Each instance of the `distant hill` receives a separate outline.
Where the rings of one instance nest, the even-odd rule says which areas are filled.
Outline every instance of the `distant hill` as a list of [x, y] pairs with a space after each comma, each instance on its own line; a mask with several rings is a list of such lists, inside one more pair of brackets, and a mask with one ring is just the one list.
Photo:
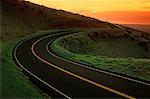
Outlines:
[[134, 24], [121, 24], [124, 26], [130, 27], [141, 31], [146, 32], [150, 34], [150, 25], [146, 25]]
[[44, 6], [40, 5], [34, 4], [30, 2], [22, 0], [1, 0], [2, 19], [1, 25], [2, 29], [2, 33], [1, 38], [2, 40], [6, 40], [11, 39], [17, 37], [23, 36], [26, 34], [28, 34], [39, 30], [54, 29], [74, 28], [106, 28], [115, 27], [114, 25], [107, 22], [105, 22], [92, 18], [83, 16], [83, 15], [76, 14], [69, 12], [68, 12], [61, 10], [57, 10], [52, 8], [48, 8]]

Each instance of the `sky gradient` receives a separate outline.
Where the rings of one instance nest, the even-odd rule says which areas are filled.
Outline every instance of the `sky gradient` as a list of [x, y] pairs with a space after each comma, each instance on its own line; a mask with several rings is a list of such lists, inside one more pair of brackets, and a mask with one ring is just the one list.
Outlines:
[[53, 8], [66, 10], [69, 11], [76, 13], [82, 14], [84, 15], [93, 17], [101, 20], [108, 21], [113, 23], [130, 24], [150, 24], [150, 0], [26, 0], [28, 1], [42, 5]]

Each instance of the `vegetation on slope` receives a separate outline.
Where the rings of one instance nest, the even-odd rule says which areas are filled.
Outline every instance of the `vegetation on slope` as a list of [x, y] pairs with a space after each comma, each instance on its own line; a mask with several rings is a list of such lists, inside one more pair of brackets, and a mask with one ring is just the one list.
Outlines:
[[[25, 76], [20, 68], [16, 66], [16, 65], [13, 60], [13, 50], [15, 46], [18, 42], [22, 40], [23, 39], [17, 39], [13, 38], [15, 39], [11, 40], [1, 43], [0, 48], [1, 46], [1, 58], [0, 56], [1, 64], [0, 66], [1, 70], [1, 98], [47, 98], [45, 97], [50, 98], [47, 96], [34, 85], [27, 79], [29, 78]], [[49, 31], [45, 31], [37, 32], [33, 34], [26, 37], [23, 38], [26, 39], [40, 34], [55, 31], [53, 30]]]
[[1, 94], [1, 98], [44, 98], [42, 94], [42, 92], [38, 91], [40, 90], [33, 88], [36, 87], [27, 80], [28, 78], [23, 75], [22, 70], [17, 67], [16, 66], [14, 62], [13, 63], [12, 55], [12, 51], [14, 47], [14, 46], [16, 43], [15, 39], [14, 41], [10, 41], [5, 43], [3, 43], [1, 50], [2, 50], [1, 55], [1, 90], [2, 88]]
[[98, 32], [88, 33], [82, 33], [74, 35], [67, 37], [64, 38], [60, 40], [60, 45], [67, 50], [72, 51], [70, 52], [81, 54], [96, 55], [112, 57], [125, 57], [144, 58], [148, 58], [148, 54], [149, 46], [148, 48], [149, 40], [141, 37], [137, 37], [124, 31], [120, 29], [116, 29], [112, 30], [112, 29], [110, 30], [106, 30]]
[[149, 39], [146, 39], [141, 36], [137, 35], [137, 33], [131, 33], [124, 31], [120, 30], [116, 30], [112, 31], [105, 31], [89, 33], [80, 33], [64, 37], [55, 41], [54, 42], [51, 47], [54, 52], [63, 57], [70, 60], [84, 64], [100, 69], [125, 75], [129, 76], [148, 81], [150, 81], [150, 59], [145, 59], [150, 57], [148, 53], [150, 52], [149, 47]]
[[34, 4], [27, 1], [21, 0], [1, 0], [2, 18], [1, 27], [2, 25], [2, 32], [1, 39], [3, 40], [7, 40], [12, 39], [15, 37], [21, 37], [39, 30], [55, 29], [74, 28], [104, 28], [115, 27], [114, 25], [106, 22], [100, 21], [96, 19], [88, 17], [82, 16], [84, 15], [75, 14], [61, 10], [57, 10], [52, 8], [48, 8], [41, 5]]
[[143, 25], [139, 24], [121, 24], [124, 26], [130, 27], [136, 29], [136, 30], [140, 30], [146, 32], [150, 34], [150, 25], [145, 25], [141, 24]]

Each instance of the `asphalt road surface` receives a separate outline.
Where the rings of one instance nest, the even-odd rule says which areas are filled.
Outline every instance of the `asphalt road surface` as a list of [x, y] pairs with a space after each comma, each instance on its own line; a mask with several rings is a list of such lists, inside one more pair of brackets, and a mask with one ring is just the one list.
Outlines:
[[[132, 98], [130, 99], [137, 98], [150, 98], [150, 84], [139, 81], [125, 77], [95, 69], [76, 63], [65, 60], [54, 54], [51, 50], [50, 46], [53, 41], [62, 36], [63, 36], [67, 35], [71, 33], [75, 33], [78, 31], [73, 31], [69, 30], [71, 31], [60, 31], [35, 37], [25, 40], [18, 44], [14, 50], [14, 59], [18, 66], [19, 66], [30, 75], [46, 86], [44, 91], [48, 92], [49, 90], [49, 95], [55, 98]], [[55, 90], [55, 93], [51, 92]]]

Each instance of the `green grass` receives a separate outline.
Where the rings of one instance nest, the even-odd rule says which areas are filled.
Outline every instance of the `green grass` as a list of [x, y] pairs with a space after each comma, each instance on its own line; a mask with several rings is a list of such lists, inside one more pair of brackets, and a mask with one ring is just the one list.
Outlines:
[[76, 54], [72, 59], [73, 60], [80, 63], [84, 64], [89, 65], [96, 68], [109, 71], [118, 73], [123, 74], [125, 75], [134, 77], [140, 79], [148, 81], [150, 81], [150, 60], [146, 59], [142, 59], [128, 58], [111, 58], [99, 56], [85, 55]]
[[9, 40], [5, 42], [1, 42], [0, 44], [1, 50], [0, 48], [1, 56], [1, 88], [1, 98], [47, 98], [45, 97], [49, 98], [49, 96], [44, 94], [43, 92], [38, 89], [35, 85], [33, 85], [23, 73], [21, 68], [17, 67], [13, 60], [13, 50], [16, 44], [22, 40], [22, 39], [29, 38], [45, 33], [50, 33], [58, 30], [49, 30], [45, 31], [40, 31], [27, 36], [23, 38], [14, 38], [13, 40]]
[[14, 40], [12, 41], [6, 42], [2, 44], [1, 57], [1, 98], [44, 98], [43, 93], [34, 86], [23, 73], [21, 69], [17, 67], [12, 58], [12, 53], [14, 46], [14, 45], [18, 42]]

